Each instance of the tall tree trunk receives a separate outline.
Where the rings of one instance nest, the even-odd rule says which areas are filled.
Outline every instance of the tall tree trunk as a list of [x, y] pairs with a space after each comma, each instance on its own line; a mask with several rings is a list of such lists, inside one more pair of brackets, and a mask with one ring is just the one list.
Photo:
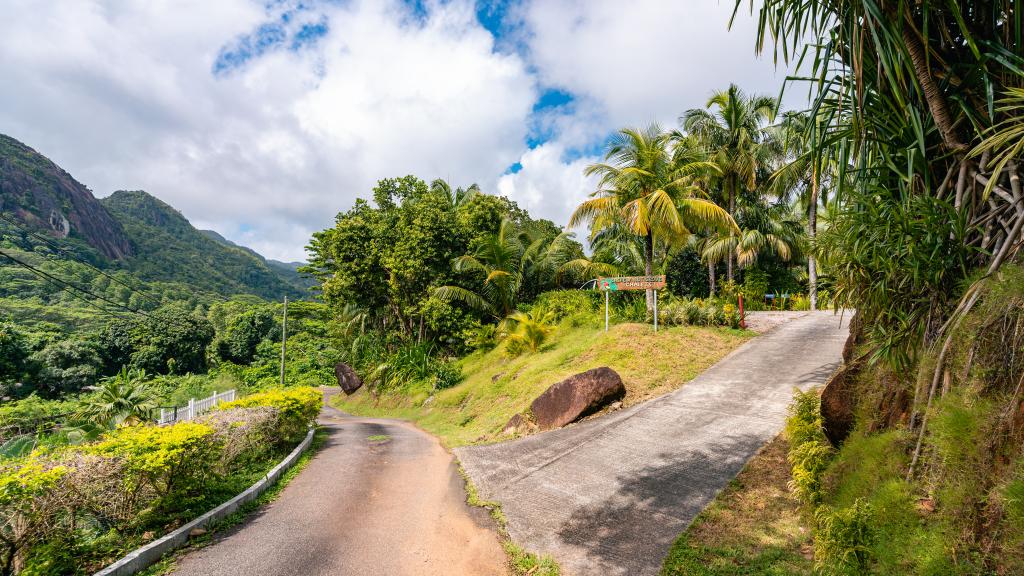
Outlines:
[[[819, 183], [816, 165], [812, 174], [812, 189], [809, 203], [808, 220], [808, 233], [809, 237], [813, 243], [816, 238], [817, 220], [817, 209], [819, 194]], [[808, 272], [809, 292], [810, 310], [817, 310], [817, 272], [815, 256], [811, 253], [808, 257]]]
[[[649, 276], [653, 275], [653, 233], [649, 231], [645, 239], [644, 255], [645, 261], [645, 275]], [[648, 315], [653, 317], [653, 312], [654, 292], [651, 288], [646, 291], [646, 304]]]
[[709, 295], [713, 297], [716, 291], [716, 265], [710, 262], [708, 263], [709, 283]]
[[961, 140], [949, 111], [945, 97], [937, 86], [929, 69], [926, 49], [916, 31], [911, 29], [910, 23], [905, 20], [901, 25], [903, 39], [908, 52], [915, 75], [921, 87], [927, 105], [940, 134], [944, 145], [950, 151], [965, 151], [968, 147]]
[[[729, 216], [734, 218], [735, 206], [735, 175], [728, 177], [727, 191]], [[734, 251], [730, 249], [728, 253], [727, 262], [727, 280], [731, 282], [733, 279], [733, 265]], [[730, 238], [734, 237], [734, 232], [730, 230]]]

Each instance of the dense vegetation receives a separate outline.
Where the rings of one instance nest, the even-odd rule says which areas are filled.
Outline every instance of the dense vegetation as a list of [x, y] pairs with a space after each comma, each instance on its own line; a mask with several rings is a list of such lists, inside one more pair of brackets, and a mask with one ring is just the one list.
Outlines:
[[[817, 394], [798, 395], [787, 430], [793, 489], [803, 502], [805, 519], [814, 527], [815, 571], [824, 574], [1008, 574], [1023, 571], [1024, 516], [1020, 515], [1024, 414], [1021, 321], [1023, 277], [1018, 263], [1024, 215], [1018, 161], [1021, 150], [1021, 87], [1024, 71], [1020, 5], [1010, 1], [925, 3], [889, 2], [808, 3], [786, 0], [758, 2], [758, 49], [773, 49], [777, 58], [805, 61], [800, 81], [809, 82], [814, 99], [792, 139], [803, 144], [800, 153], [776, 178], [807, 178], [812, 195], [832, 202], [829, 224], [811, 247], [831, 282], [834, 303], [859, 311], [846, 367], [826, 390], [827, 410], [820, 412]], [[852, 414], [852, 429], [847, 437], [836, 412]]]
[[0, 574], [89, 574], [162, 531], [195, 517], [239, 493], [259, 478], [301, 439], [320, 410], [321, 392], [310, 388], [297, 387], [251, 395], [192, 421], [166, 426], [126, 425], [107, 432], [97, 441], [45, 451], [37, 450], [23, 458], [0, 461]]

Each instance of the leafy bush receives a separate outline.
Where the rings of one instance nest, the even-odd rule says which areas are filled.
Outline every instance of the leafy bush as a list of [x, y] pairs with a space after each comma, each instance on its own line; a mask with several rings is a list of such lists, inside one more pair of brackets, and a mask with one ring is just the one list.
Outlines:
[[135, 544], [143, 532], [176, 525], [239, 491], [238, 478], [244, 479], [243, 487], [266, 470], [266, 461], [277, 454], [270, 448], [301, 419], [303, 430], [319, 410], [321, 393], [311, 388], [293, 388], [250, 396], [238, 402], [254, 405], [217, 410], [196, 421], [161, 427], [150, 425], [123, 426], [106, 434], [99, 442], [47, 452], [37, 451], [23, 458], [0, 461], [0, 574], [23, 569], [26, 574], [60, 574], [83, 573], [93, 564], [106, 562]]
[[322, 394], [319, 390], [309, 387], [295, 387], [293, 388], [271, 390], [247, 396], [241, 399], [219, 405], [217, 410], [230, 410], [236, 408], [246, 408], [264, 406], [275, 407], [279, 412], [280, 421], [279, 428], [279, 441], [288, 443], [300, 440], [307, 432], [309, 426], [314, 422], [322, 407]]
[[558, 322], [567, 317], [577, 314], [594, 312], [597, 308], [594, 297], [603, 298], [599, 292], [578, 290], [557, 290], [541, 293], [536, 300], [533, 306], [551, 312], [551, 322]]
[[450, 362], [438, 362], [434, 369], [434, 390], [443, 390], [454, 386], [460, 383], [463, 378], [462, 372], [457, 364]]
[[497, 345], [498, 337], [498, 332], [497, 327], [493, 324], [483, 324], [476, 327], [469, 333], [466, 339], [466, 345], [475, 350], [491, 350]]
[[724, 326], [737, 327], [739, 319], [734, 306], [728, 303], [721, 306], [713, 300], [709, 300], [673, 298], [663, 306], [659, 306], [659, 320], [666, 325]]
[[820, 506], [815, 513], [817, 528], [815, 535], [815, 565], [817, 573], [826, 576], [842, 576], [867, 574], [871, 557], [871, 549], [875, 536], [871, 523], [872, 511], [871, 506], [863, 499], [858, 499], [851, 507], [835, 510], [828, 506]]
[[68, 470], [34, 455], [21, 460], [0, 464], [0, 540], [3, 544], [0, 548], [0, 573], [8, 574], [18, 569], [30, 547], [43, 538], [51, 528], [50, 517], [56, 510], [51, 499], [46, 498]]
[[198, 423], [208, 426], [213, 430], [213, 439], [221, 448], [221, 455], [219, 463], [220, 472], [225, 473], [247, 462], [255, 460], [266, 452], [267, 447], [278, 442], [277, 433], [281, 424], [280, 412], [276, 407], [268, 406], [249, 407], [214, 411], [197, 419]]

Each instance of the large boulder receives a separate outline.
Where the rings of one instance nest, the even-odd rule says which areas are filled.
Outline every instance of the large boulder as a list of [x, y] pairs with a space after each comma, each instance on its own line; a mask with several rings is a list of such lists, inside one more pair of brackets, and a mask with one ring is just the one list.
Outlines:
[[625, 393], [625, 388], [621, 378], [615, 371], [607, 367], [599, 367], [570, 377], [553, 385], [533, 401], [530, 407], [534, 421], [541, 430], [550, 430], [568, 424], [614, 400], [621, 398]]
[[356, 372], [351, 367], [344, 363], [337, 363], [335, 367], [335, 374], [339, 385], [346, 394], [350, 395], [359, 389], [363, 384], [363, 382]]

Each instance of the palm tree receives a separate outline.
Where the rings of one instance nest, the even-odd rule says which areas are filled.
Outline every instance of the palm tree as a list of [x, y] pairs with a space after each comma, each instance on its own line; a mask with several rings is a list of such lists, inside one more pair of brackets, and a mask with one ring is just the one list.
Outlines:
[[157, 407], [156, 394], [147, 380], [147, 376], [144, 370], [123, 368], [115, 376], [104, 379], [99, 386], [92, 387], [94, 393], [85, 398], [80, 409], [80, 415], [91, 422], [110, 427], [139, 423], [149, 418], [151, 411]]
[[[710, 159], [718, 167], [725, 201], [729, 215], [735, 216], [737, 199], [741, 186], [750, 192], [756, 189], [759, 170], [763, 170], [780, 152], [765, 125], [774, 119], [777, 100], [771, 97], [758, 95], [748, 96], [732, 83], [726, 90], [715, 92], [708, 101], [705, 109], [690, 109], [680, 119], [684, 130], [698, 139], [706, 149]], [[733, 280], [733, 259], [731, 253], [727, 261], [727, 280]]]
[[501, 224], [497, 233], [483, 237], [473, 253], [456, 258], [453, 263], [455, 271], [472, 273], [483, 279], [478, 293], [459, 286], [442, 286], [436, 289], [436, 294], [443, 300], [457, 300], [492, 316], [497, 320], [503, 319], [515, 309], [523, 278], [522, 273], [523, 257], [526, 251], [519, 238], [514, 224], [506, 218]]
[[710, 264], [715, 265], [730, 258], [735, 258], [739, 267], [743, 268], [754, 264], [762, 254], [771, 253], [784, 262], [789, 262], [798, 254], [802, 252], [803, 241], [800, 221], [792, 213], [789, 204], [781, 202], [773, 205], [753, 203], [744, 206], [738, 211], [737, 219], [741, 225], [741, 233], [728, 235], [720, 234], [708, 237], [703, 244], [702, 255]]
[[[599, 176], [598, 189], [591, 194], [592, 198], [580, 204], [570, 218], [569, 228], [589, 222], [592, 240], [604, 230], [619, 226], [643, 240], [644, 271], [647, 276], [653, 274], [655, 242], [660, 241], [669, 245], [679, 245], [691, 234], [691, 228], [737, 229], [727, 212], [710, 200], [695, 183], [702, 175], [718, 170], [713, 163], [697, 160], [681, 164], [674, 161], [670, 148], [671, 135], [653, 124], [644, 129], [623, 129], [609, 142], [604, 163], [590, 165], [584, 173]], [[653, 313], [653, 290], [647, 290], [647, 313]]]
[[462, 207], [474, 197], [482, 193], [481, 190], [477, 184], [473, 184], [464, 189], [460, 187], [453, 190], [448, 182], [442, 179], [435, 179], [431, 184], [431, 191], [440, 192], [444, 194], [448, 197], [451, 207], [455, 209]]
[[[789, 158], [771, 177], [771, 190], [777, 197], [788, 200], [796, 200], [805, 207], [807, 218], [807, 234], [812, 246], [817, 237], [819, 203], [828, 202], [827, 197], [822, 199], [823, 184], [830, 173], [831, 162], [828, 155], [815, 150], [821, 139], [820, 122], [809, 114], [801, 112], [787, 112], [778, 126], [781, 141]], [[808, 290], [811, 310], [817, 310], [817, 286], [818, 274], [817, 261], [812, 249], [807, 254], [808, 280]]]

